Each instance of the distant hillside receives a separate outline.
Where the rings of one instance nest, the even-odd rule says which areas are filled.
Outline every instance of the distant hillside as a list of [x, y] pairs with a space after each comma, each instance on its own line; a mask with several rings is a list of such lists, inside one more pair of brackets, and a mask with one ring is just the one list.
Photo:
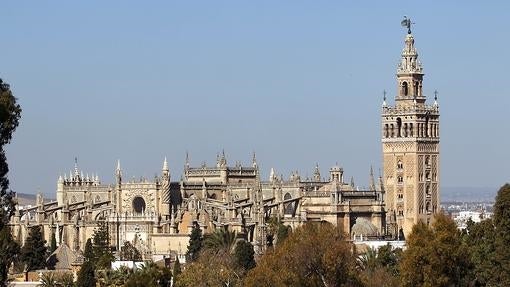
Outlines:
[[449, 201], [470, 202], [494, 201], [497, 194], [499, 188], [495, 187], [442, 187], [441, 192], [441, 202]]
[[[17, 196], [19, 205], [23, 206], [26, 205], [35, 205], [36, 201], [36, 196], [35, 194], [17, 193]], [[44, 201], [50, 201], [55, 200], [54, 198], [50, 198], [43, 195], [44, 197]]]

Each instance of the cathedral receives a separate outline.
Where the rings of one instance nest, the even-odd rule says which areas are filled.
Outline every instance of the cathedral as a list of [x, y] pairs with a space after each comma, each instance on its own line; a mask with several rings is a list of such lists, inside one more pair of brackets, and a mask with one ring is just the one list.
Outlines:
[[155, 260], [185, 254], [192, 226], [199, 226], [205, 234], [220, 228], [235, 231], [255, 246], [256, 252], [263, 253], [268, 243], [268, 221], [274, 218], [293, 229], [306, 222], [328, 222], [340, 227], [354, 240], [398, 239], [410, 233], [412, 226], [419, 221], [430, 222], [434, 213], [439, 212], [439, 115], [437, 92], [433, 105], [427, 105], [423, 89], [423, 71], [414, 43], [414, 39], [409, 26], [396, 75], [397, 91], [393, 104], [388, 104], [385, 93], [381, 114], [383, 174], [376, 178], [370, 169], [368, 188], [360, 188], [345, 180], [343, 167], [332, 166], [327, 174], [322, 174], [317, 164], [311, 178], [303, 178], [296, 172], [285, 178], [271, 169], [269, 178], [263, 180], [254, 154], [250, 164], [229, 163], [224, 152], [218, 154], [215, 165], [191, 166], [187, 154], [182, 175], [173, 178], [165, 157], [160, 173], [153, 178], [126, 179], [119, 161], [115, 169], [115, 183], [101, 183], [98, 175], [85, 174], [79, 169], [77, 161], [69, 174], [62, 175], [57, 179], [56, 201], [45, 201], [39, 194], [35, 206], [18, 208], [11, 220], [12, 233], [22, 245], [31, 226], [41, 226], [46, 240], [55, 236], [57, 243], [79, 254], [101, 220], [107, 224], [112, 248], [117, 251], [127, 242], [131, 242], [141, 253], [144, 259]]

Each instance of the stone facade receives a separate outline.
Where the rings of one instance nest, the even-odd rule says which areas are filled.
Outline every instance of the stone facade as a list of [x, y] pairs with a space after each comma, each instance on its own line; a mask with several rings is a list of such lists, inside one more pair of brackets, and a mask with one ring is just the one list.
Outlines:
[[440, 196], [439, 183], [439, 107], [437, 101], [437, 92], [435, 92], [435, 102], [431, 105], [427, 105], [425, 96], [423, 92], [423, 71], [414, 42], [414, 38], [410, 29], [405, 39], [405, 44], [397, 71], [397, 93], [394, 106], [387, 105], [385, 96], [382, 108], [382, 127], [383, 175], [386, 194], [386, 206], [388, 213], [388, 230], [395, 235], [401, 228], [406, 235], [410, 233], [413, 225], [420, 221], [429, 223], [433, 214], [439, 212], [439, 200]]
[[398, 91], [393, 107], [383, 102], [382, 117], [383, 176], [376, 180], [371, 169], [368, 188], [357, 188], [353, 181], [345, 183], [343, 169], [337, 166], [330, 168], [328, 179], [324, 179], [318, 166], [314, 168], [312, 178], [303, 179], [296, 171], [285, 179], [271, 168], [269, 180], [262, 180], [254, 154], [250, 165], [228, 165], [225, 153], [217, 155], [216, 165], [192, 167], [187, 154], [182, 176], [176, 181], [172, 181], [166, 157], [160, 174], [150, 180], [145, 178], [125, 180], [119, 161], [115, 170], [115, 183], [103, 184], [97, 175], [89, 176], [80, 171], [76, 162], [74, 169], [68, 174], [60, 176], [57, 181], [56, 201], [45, 202], [40, 194], [34, 207], [17, 209], [11, 221], [13, 235], [22, 245], [32, 225], [41, 225], [47, 242], [55, 234], [58, 245], [66, 244], [73, 251], [83, 250], [87, 239], [91, 237], [100, 220], [107, 221], [112, 245], [116, 251], [128, 240], [142, 253], [145, 260], [186, 253], [192, 226], [198, 224], [205, 234], [220, 228], [233, 230], [254, 244], [257, 252], [262, 253], [266, 247], [268, 220], [273, 217], [294, 228], [308, 221], [329, 222], [340, 227], [353, 238], [377, 238], [386, 237], [395, 238], [401, 228], [407, 234], [418, 220], [429, 221], [432, 214], [439, 211], [439, 113], [437, 101], [431, 106], [426, 106], [422, 86], [423, 75], [412, 34], [408, 34], [397, 73]]

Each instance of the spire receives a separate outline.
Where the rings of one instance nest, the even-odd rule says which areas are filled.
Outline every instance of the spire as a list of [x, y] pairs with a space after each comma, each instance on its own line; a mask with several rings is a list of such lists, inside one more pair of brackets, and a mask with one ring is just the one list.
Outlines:
[[382, 105], [383, 109], [385, 107], [387, 107], [386, 98], [386, 90], [383, 90], [383, 101]]
[[433, 105], [434, 107], [438, 107], [438, 92], [436, 89], [434, 92], [434, 101]]
[[75, 177], [78, 177], [80, 175], [79, 172], [77, 162], [77, 157], [75, 157], [74, 173]]
[[189, 170], [190, 166], [189, 157], [188, 151], [186, 151], [185, 164], [185, 171]]
[[255, 168], [257, 168], [256, 154], [257, 153], [253, 152], [252, 161], [252, 166]]
[[115, 172], [117, 179], [117, 180], [120, 184], [122, 174], [120, 162], [120, 160], [118, 160], [117, 163], [116, 172]]
[[313, 179], [313, 180], [317, 182], [321, 181], [321, 178], [320, 171], [318, 163], [317, 162], [314, 170]]
[[222, 152], [222, 154], [220, 160], [220, 167], [226, 167], [227, 164], [226, 159], [225, 153], [223, 149]]
[[375, 191], [376, 187], [375, 186], [375, 181], [374, 177], [373, 168], [374, 167], [370, 166], [370, 190]]
[[169, 169], [166, 156], [165, 155], [163, 166], [162, 171], [169, 171]]
[[270, 182], [274, 182], [278, 179], [277, 178], [274, 168], [271, 168], [270, 173], [269, 180]]

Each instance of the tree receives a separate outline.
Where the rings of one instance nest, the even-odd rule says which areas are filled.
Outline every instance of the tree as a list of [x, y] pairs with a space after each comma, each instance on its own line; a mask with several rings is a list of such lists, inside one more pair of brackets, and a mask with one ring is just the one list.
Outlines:
[[172, 274], [174, 279], [179, 275], [182, 273], [181, 266], [178, 256], [177, 255], [176, 260], [174, 263]]
[[271, 247], [275, 244], [273, 243], [279, 244], [283, 243], [283, 242], [288, 236], [291, 230], [291, 228], [287, 226], [286, 226], [282, 223], [280, 218], [276, 216], [272, 216], [267, 222], [268, 226], [267, 235], [267, 247]]
[[494, 246], [495, 250], [494, 257], [495, 265], [494, 267], [495, 271], [493, 275], [495, 275], [494, 281], [503, 286], [510, 286], [510, 207], [510, 184], [507, 183], [499, 189], [494, 207], [494, 215], [493, 219], [494, 227]]
[[54, 252], [57, 248], [56, 243], [56, 239], [55, 234], [53, 231], [51, 234], [51, 240], [49, 252], [50, 254]]
[[92, 239], [92, 243], [93, 243], [92, 247], [93, 256], [95, 265], [97, 269], [108, 269], [111, 267], [111, 263], [114, 259], [113, 253], [112, 253], [110, 245], [110, 241], [107, 223], [104, 221], [99, 221], [97, 230], [95, 229]]
[[453, 220], [442, 214], [437, 214], [434, 219], [434, 222], [431, 228], [422, 222], [420, 222], [414, 226], [411, 233], [408, 237], [407, 244], [407, 249], [403, 252], [403, 256], [400, 267], [402, 286], [466, 286], [471, 265], [467, 250], [467, 246], [463, 243], [460, 232]]
[[141, 254], [136, 247], [132, 245], [128, 240], [124, 244], [121, 248], [120, 256], [122, 261], [123, 260], [136, 261], [140, 261], [142, 258]]
[[188, 257], [189, 261], [193, 261], [197, 259], [202, 248], [203, 242], [202, 232], [199, 226], [195, 223], [193, 226], [190, 236], [190, 239], [188, 249], [186, 255]]
[[345, 240], [345, 236], [339, 228], [327, 223], [313, 223], [309, 222], [298, 228], [280, 245], [272, 251], [267, 253], [257, 262], [257, 266], [249, 271], [244, 282], [245, 286], [362, 286], [356, 271], [356, 261], [351, 252], [351, 245]]
[[234, 252], [234, 256], [236, 265], [244, 271], [248, 271], [256, 266], [256, 263], [254, 257], [254, 249], [252, 244], [251, 243], [244, 240], [240, 240], [236, 245]]
[[217, 229], [213, 232], [204, 236], [203, 244], [205, 248], [213, 252], [220, 253], [230, 253], [233, 249], [235, 243], [236, 237], [236, 233], [227, 230], [222, 228]]
[[383, 286], [381, 287], [399, 286], [397, 266], [398, 262], [398, 257], [401, 251], [400, 249], [395, 250], [389, 245], [382, 246], [377, 250], [369, 247], [366, 252], [358, 257], [358, 266], [361, 272], [360, 275], [365, 287], [374, 287]]
[[81, 267], [77, 275], [77, 279], [76, 286], [79, 287], [93, 287], [96, 285], [96, 281], [94, 269], [96, 258], [94, 254], [93, 244], [91, 239], [89, 238], [86, 243], [84, 253], [84, 262]]
[[76, 286], [79, 287], [95, 287], [96, 285], [95, 270], [94, 266], [92, 262], [86, 260], [82, 265], [78, 273], [78, 277], [76, 282]]
[[[18, 243], [13, 239], [9, 228], [2, 228], [0, 231], [0, 281], [6, 283], [7, 279], [8, 270], [12, 262], [19, 262], [19, 258], [17, 255], [20, 250]], [[6, 284], [0, 284], [0, 286], [5, 286]]]
[[10, 142], [13, 133], [18, 126], [21, 115], [21, 108], [17, 102], [16, 98], [13, 96], [9, 85], [0, 79], [0, 237], [0, 285], [6, 285], [8, 268], [16, 257], [16, 253], [19, 249], [10, 234], [10, 229], [7, 225], [15, 209], [15, 203], [13, 199], [14, 192], [9, 189], [9, 182], [7, 175], [9, 170], [5, 153], [4, 146]]
[[170, 271], [168, 268], [164, 268], [158, 267], [155, 263], [151, 262], [147, 262], [140, 270], [135, 270], [131, 275], [124, 286], [129, 287], [133, 287], [144, 286], [149, 287], [166, 286], [170, 286], [171, 278], [172, 276]]
[[46, 259], [47, 253], [46, 240], [43, 239], [43, 237], [40, 226], [32, 226], [29, 233], [24, 245], [21, 250], [21, 260], [23, 264], [25, 264], [28, 271], [46, 268]]
[[57, 277], [55, 273], [53, 272], [46, 272], [42, 274], [40, 282], [41, 282], [41, 286], [46, 287], [55, 287], [59, 286], [58, 282], [57, 281]]
[[196, 260], [186, 265], [186, 269], [176, 278], [174, 286], [179, 287], [196, 287], [219, 286], [241, 286], [241, 280], [233, 265], [232, 258], [227, 254], [220, 254], [205, 250]]

